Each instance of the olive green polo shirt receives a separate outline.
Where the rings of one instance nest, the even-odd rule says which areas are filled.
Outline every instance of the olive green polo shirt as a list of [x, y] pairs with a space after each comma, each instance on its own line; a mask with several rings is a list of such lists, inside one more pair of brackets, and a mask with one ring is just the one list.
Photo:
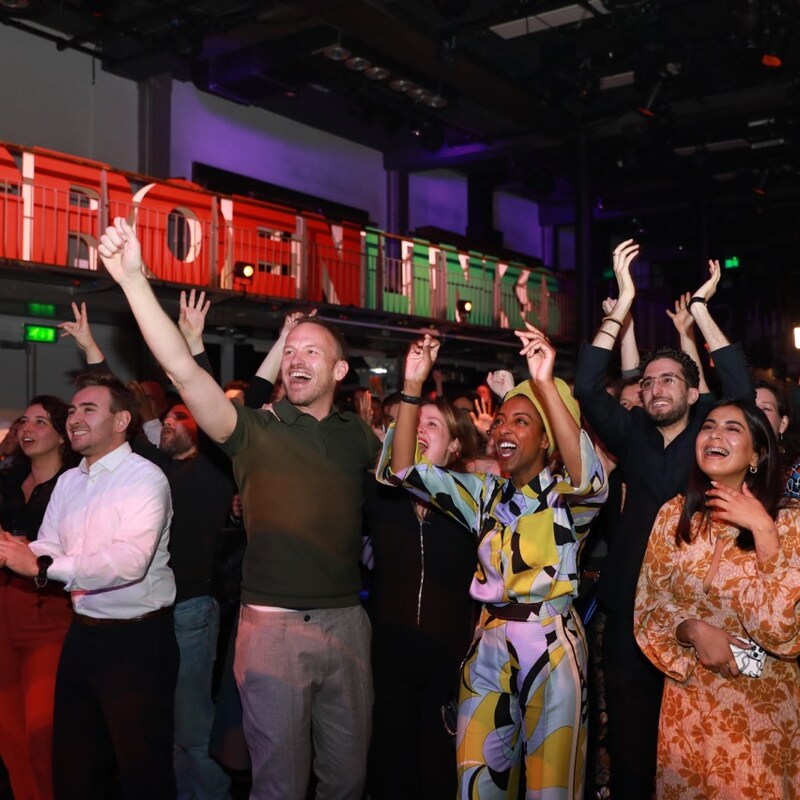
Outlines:
[[360, 555], [364, 479], [375, 464], [380, 445], [374, 434], [355, 413], [333, 411], [320, 422], [283, 399], [274, 405], [272, 412], [236, 406], [237, 422], [232, 435], [221, 447], [232, 459], [234, 474], [242, 497], [248, 541], [243, 567], [242, 599], [243, 603], [301, 609], [356, 606], [361, 583], [358, 565]]

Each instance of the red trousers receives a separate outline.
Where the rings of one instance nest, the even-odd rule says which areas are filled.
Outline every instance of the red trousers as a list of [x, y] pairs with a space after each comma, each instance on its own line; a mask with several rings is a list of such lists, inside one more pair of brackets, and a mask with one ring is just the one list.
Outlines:
[[72, 618], [72, 612], [69, 595], [60, 584], [50, 582], [43, 590], [37, 590], [32, 579], [12, 575], [6, 570], [0, 570], [0, 710], [0, 756], [8, 769], [15, 800], [51, 800], [53, 795], [52, 782], [52, 741], [54, 693], [57, 668], [64, 638]]

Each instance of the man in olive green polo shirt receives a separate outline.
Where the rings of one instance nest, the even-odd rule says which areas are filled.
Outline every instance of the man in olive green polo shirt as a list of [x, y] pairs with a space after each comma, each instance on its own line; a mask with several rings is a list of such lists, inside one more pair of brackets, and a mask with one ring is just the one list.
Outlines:
[[313, 317], [303, 318], [287, 336], [280, 368], [287, 396], [266, 412], [231, 404], [212, 377], [195, 363], [179, 331], [160, 307], [144, 274], [139, 243], [127, 222], [119, 217], [103, 236], [98, 249], [109, 272], [122, 287], [150, 349], [174, 383], [200, 427], [230, 455], [242, 497], [248, 542], [243, 571], [242, 610], [236, 648], [235, 671], [244, 709], [244, 728], [253, 767], [252, 798], [304, 800], [311, 768], [312, 740], [318, 797], [361, 798], [370, 730], [372, 694], [369, 658], [370, 625], [358, 601], [363, 482], [376, 457], [380, 444], [366, 425], [353, 413], [340, 414], [333, 406], [334, 389], [348, 371], [343, 340], [332, 327]]

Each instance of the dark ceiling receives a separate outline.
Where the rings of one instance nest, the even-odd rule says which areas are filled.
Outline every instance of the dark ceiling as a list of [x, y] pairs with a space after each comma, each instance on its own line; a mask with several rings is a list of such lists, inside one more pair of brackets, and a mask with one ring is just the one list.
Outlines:
[[447, 167], [465, 172], [476, 185], [519, 193], [552, 208], [572, 206], [582, 185], [598, 218], [622, 220], [624, 226], [654, 227], [677, 244], [687, 237], [700, 253], [719, 239], [794, 247], [796, 211], [800, 205], [798, 126], [800, 119], [800, 4], [795, 0], [481, 0], [299, 0], [290, 3], [229, 0], [0, 0], [0, 21], [19, 27], [46, 26], [60, 47], [96, 53], [108, 71], [138, 80], [167, 71], [221, 97], [261, 107], [383, 150], [386, 168], [408, 171]]

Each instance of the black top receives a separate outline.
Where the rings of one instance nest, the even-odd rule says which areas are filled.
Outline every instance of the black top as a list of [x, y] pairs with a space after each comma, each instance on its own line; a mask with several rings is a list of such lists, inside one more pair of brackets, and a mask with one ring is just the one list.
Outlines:
[[37, 485], [33, 490], [27, 504], [22, 489], [22, 484], [30, 473], [30, 464], [26, 458], [19, 463], [0, 473], [0, 527], [14, 535], [24, 535], [30, 542], [36, 539], [50, 498], [58, 478], [68, 467], [62, 468], [57, 474], [47, 481]]
[[[661, 433], [642, 408], [636, 407], [626, 411], [606, 390], [606, 371], [613, 351], [583, 343], [580, 352], [575, 384], [575, 395], [580, 402], [583, 414], [611, 452], [617, 457], [624, 472], [627, 488], [625, 505], [607, 557], [605, 561], [597, 593], [607, 609], [632, 615], [637, 581], [652, 526], [659, 509], [665, 502], [686, 489], [690, 467], [693, 462], [695, 440], [704, 419], [715, 398], [705, 393], [690, 409], [687, 427], [665, 447]], [[738, 345], [729, 345], [713, 352], [714, 364], [726, 398], [754, 400], [754, 392], [742, 351]]]
[[176, 585], [176, 603], [212, 593], [212, 583], [216, 570], [216, 556], [222, 529], [226, 526], [234, 488], [229, 462], [202, 433], [199, 451], [195, 456], [184, 459], [174, 459], [154, 446], [141, 435], [133, 442], [134, 450], [160, 467], [167, 477], [172, 495], [173, 511], [169, 543], [170, 565], [174, 573]]
[[381, 485], [373, 480], [367, 485], [365, 501], [365, 531], [371, 539], [375, 563], [368, 609], [376, 635], [390, 631], [410, 633], [435, 641], [459, 662], [465, 654], [472, 635], [476, 618], [477, 605], [469, 595], [469, 588], [477, 563], [477, 542], [470, 532], [450, 518], [432, 508], [421, 524], [414, 510], [413, 499], [404, 489]]

